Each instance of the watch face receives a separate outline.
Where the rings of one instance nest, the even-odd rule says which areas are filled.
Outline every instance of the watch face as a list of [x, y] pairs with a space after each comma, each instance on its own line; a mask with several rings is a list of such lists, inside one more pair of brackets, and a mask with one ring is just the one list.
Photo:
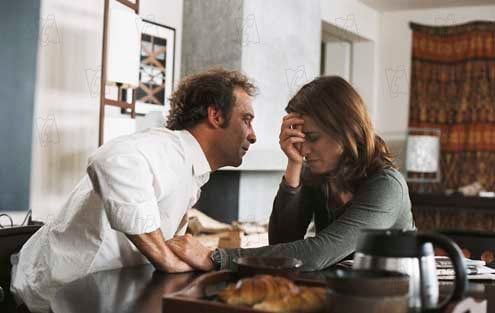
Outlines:
[[213, 253], [211, 255], [211, 259], [215, 266], [216, 271], [217, 270], [220, 269], [221, 263], [221, 255], [218, 249], [215, 249]]

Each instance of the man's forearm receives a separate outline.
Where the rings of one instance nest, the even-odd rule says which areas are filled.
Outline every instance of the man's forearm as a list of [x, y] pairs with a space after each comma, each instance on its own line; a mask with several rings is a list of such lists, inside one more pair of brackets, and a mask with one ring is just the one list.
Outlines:
[[143, 255], [159, 270], [167, 272], [181, 272], [190, 270], [190, 267], [177, 257], [171, 249], [167, 245], [160, 230], [159, 229], [150, 233], [135, 235], [127, 235], [127, 236]]

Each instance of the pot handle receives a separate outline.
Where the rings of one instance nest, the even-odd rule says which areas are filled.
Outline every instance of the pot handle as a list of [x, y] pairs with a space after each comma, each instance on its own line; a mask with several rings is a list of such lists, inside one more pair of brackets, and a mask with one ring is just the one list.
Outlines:
[[419, 233], [418, 237], [420, 244], [428, 242], [443, 249], [451, 260], [455, 271], [454, 289], [450, 296], [440, 305], [431, 311], [444, 311], [447, 305], [452, 301], [457, 301], [462, 299], [466, 290], [468, 281], [467, 280], [466, 266], [462, 252], [458, 245], [445, 235], [434, 233]]

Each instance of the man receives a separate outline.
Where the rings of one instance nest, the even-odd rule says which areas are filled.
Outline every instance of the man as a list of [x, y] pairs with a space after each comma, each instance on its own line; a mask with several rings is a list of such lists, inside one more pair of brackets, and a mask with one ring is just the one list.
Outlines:
[[56, 218], [45, 225], [26, 243], [20, 252], [18, 263], [13, 271], [12, 292], [33, 312], [48, 312], [50, 300], [62, 285], [96, 271], [136, 265], [150, 262], [159, 270], [167, 272], [182, 272], [192, 270], [192, 266], [180, 260], [165, 242], [176, 234], [183, 234], [185, 230], [186, 211], [193, 206], [199, 197], [201, 187], [208, 181], [210, 172], [224, 166], [239, 166], [245, 153], [257, 139], [251, 123], [254, 117], [251, 100], [256, 88], [244, 75], [236, 71], [212, 70], [185, 78], [170, 99], [171, 108], [167, 124], [168, 129], [156, 128], [112, 140], [100, 148], [89, 158], [87, 174], [76, 187]]

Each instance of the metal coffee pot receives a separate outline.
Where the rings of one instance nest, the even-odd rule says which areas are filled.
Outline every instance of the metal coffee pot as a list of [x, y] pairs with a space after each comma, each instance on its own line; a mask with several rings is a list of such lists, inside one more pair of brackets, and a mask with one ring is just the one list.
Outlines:
[[[403, 273], [410, 275], [409, 286], [409, 307], [412, 312], [442, 310], [451, 300], [460, 300], [463, 296], [467, 286], [467, 280], [466, 267], [462, 253], [458, 246], [446, 236], [433, 233], [423, 233], [414, 231], [392, 230], [368, 230], [361, 231], [354, 257], [353, 269], [376, 270], [383, 270]], [[452, 262], [455, 273], [455, 284], [454, 291], [443, 304], [438, 304], [439, 295], [433, 244], [445, 251]]]

